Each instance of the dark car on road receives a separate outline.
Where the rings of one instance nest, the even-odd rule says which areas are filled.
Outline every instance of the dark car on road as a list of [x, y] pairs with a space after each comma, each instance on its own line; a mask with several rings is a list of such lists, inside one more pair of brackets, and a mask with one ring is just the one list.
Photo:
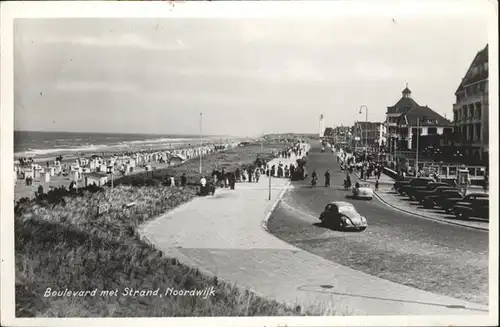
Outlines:
[[401, 195], [405, 195], [409, 190], [415, 187], [427, 186], [429, 184], [435, 182], [433, 178], [428, 177], [420, 178], [414, 178], [406, 184], [401, 185], [400, 187], [396, 189]]
[[476, 199], [481, 198], [489, 198], [489, 195], [485, 193], [471, 193], [469, 194], [468, 194], [463, 197], [452, 197], [440, 199], [436, 202], [436, 206], [442, 208], [445, 212], [450, 213], [452, 212], [455, 205], [459, 202], [470, 202]]
[[419, 202], [419, 203], [423, 203], [426, 197], [434, 196], [439, 195], [443, 192], [447, 190], [459, 190], [449, 186], [439, 186], [431, 190], [423, 190], [416, 192], [415, 197], [414, 195], [415, 200]]
[[324, 210], [321, 214], [319, 218], [322, 224], [322, 225], [334, 227], [338, 229], [350, 229], [354, 230], [361, 231], [365, 230], [368, 224], [366, 218], [357, 212], [355, 208], [351, 203], [343, 201], [334, 201], [327, 204]]
[[456, 217], [462, 219], [476, 218], [480, 218], [489, 219], [489, 198], [477, 198], [469, 202], [459, 202], [454, 206], [453, 211]]
[[433, 195], [429, 195], [424, 198], [422, 202], [423, 207], [429, 209], [433, 208], [443, 201], [447, 199], [454, 198], [464, 198], [463, 193], [456, 189], [443, 189], [440, 191]]

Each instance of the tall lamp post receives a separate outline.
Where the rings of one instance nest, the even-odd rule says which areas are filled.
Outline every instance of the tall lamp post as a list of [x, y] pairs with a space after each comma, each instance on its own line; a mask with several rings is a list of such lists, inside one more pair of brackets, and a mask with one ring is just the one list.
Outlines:
[[202, 125], [202, 119], [203, 117], [201, 112], [200, 114], [200, 122], [199, 120], [200, 126], [200, 149], [199, 168], [200, 176], [202, 173], [202, 157], [203, 153], [202, 150], [203, 142]]
[[420, 129], [420, 119], [421, 118], [417, 117], [417, 130], [416, 151], [416, 155], [415, 172], [415, 176], [417, 177], [419, 169], [419, 147]]
[[364, 131], [365, 137], [365, 149], [367, 152], [368, 148], [368, 141], [367, 143], [368, 135], [368, 108], [366, 105], [362, 105], [359, 110], [359, 114], [362, 114], [364, 108], [365, 114], [365, 127], [366, 128], [362, 129], [362, 134]]

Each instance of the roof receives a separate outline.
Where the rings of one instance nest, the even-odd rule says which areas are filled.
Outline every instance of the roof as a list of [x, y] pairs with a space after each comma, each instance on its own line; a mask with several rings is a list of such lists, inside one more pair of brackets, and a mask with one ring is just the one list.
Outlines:
[[324, 132], [324, 136], [330, 136], [334, 134], [333, 132], [334, 132], [333, 128], [329, 127], [327, 127]]
[[351, 203], [344, 201], [333, 201], [328, 204], [334, 204], [338, 206], [350, 206], [354, 207], [353, 206]]
[[401, 110], [399, 109], [408, 108], [412, 109], [418, 107], [419, 107], [419, 105], [413, 98], [407, 97], [403, 97], [394, 105], [387, 108], [390, 109], [396, 109], [396, 112], [404, 112]]
[[[409, 111], [405, 114], [403, 113], [400, 117], [400, 125], [402, 120], [406, 118], [404, 125], [417, 126], [417, 120], [421, 118], [420, 123], [422, 125], [450, 126], [452, 126], [452, 122], [442, 116], [427, 106], [421, 106], [414, 108]], [[428, 123], [426, 124], [424, 120], [434, 121], [434, 123]]]
[[469, 78], [467, 76], [473, 67], [477, 65], [478, 66], [483, 65], [488, 62], [489, 58], [488, 51], [488, 43], [484, 48], [477, 53], [470, 65], [465, 75], [460, 84], [454, 94], [456, 94], [463, 90], [465, 85], [477, 82], [488, 78], [488, 71], [483, 70], [478, 74]]
[[106, 176], [108, 175], [104, 174], [95, 172], [93, 172], [85, 174], [85, 177], [98, 178], [108, 177]]
[[187, 159], [181, 154], [173, 154], [171, 158], [171, 160], [176, 158], [181, 160], [183, 161]]

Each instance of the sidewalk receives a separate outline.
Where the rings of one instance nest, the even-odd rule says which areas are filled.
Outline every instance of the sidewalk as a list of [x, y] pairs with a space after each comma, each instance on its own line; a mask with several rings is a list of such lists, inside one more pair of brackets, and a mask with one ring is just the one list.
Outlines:
[[409, 314], [424, 315], [487, 314], [487, 307], [414, 289], [368, 275], [337, 264], [296, 248], [266, 232], [262, 227], [262, 220], [271, 209], [288, 183], [286, 179], [272, 179], [272, 201], [268, 201], [268, 178], [264, 176], [259, 183], [238, 183], [235, 190], [219, 189], [214, 197], [203, 197], [197, 198], [181, 207], [142, 226], [139, 231], [146, 239], [169, 256], [177, 257], [179, 261], [220, 279], [254, 291], [263, 296], [294, 305], [300, 305], [302, 309], [315, 308], [315, 313], [333, 315], [405, 315]]

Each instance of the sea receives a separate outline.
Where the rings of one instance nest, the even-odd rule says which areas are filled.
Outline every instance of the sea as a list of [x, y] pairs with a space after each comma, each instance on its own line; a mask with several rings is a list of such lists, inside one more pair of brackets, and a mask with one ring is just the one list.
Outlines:
[[[44, 157], [56, 155], [64, 153], [94, 153], [128, 151], [136, 151], [142, 149], [153, 149], [174, 147], [180, 144], [199, 144], [200, 140], [200, 135], [138, 134], [85, 133], [65, 132], [16, 131], [14, 131], [14, 155], [16, 158], [25, 157]], [[223, 140], [231, 137], [227, 136], [218, 136], [208, 135], [203, 137], [203, 141], [214, 141], [218, 139]]]

